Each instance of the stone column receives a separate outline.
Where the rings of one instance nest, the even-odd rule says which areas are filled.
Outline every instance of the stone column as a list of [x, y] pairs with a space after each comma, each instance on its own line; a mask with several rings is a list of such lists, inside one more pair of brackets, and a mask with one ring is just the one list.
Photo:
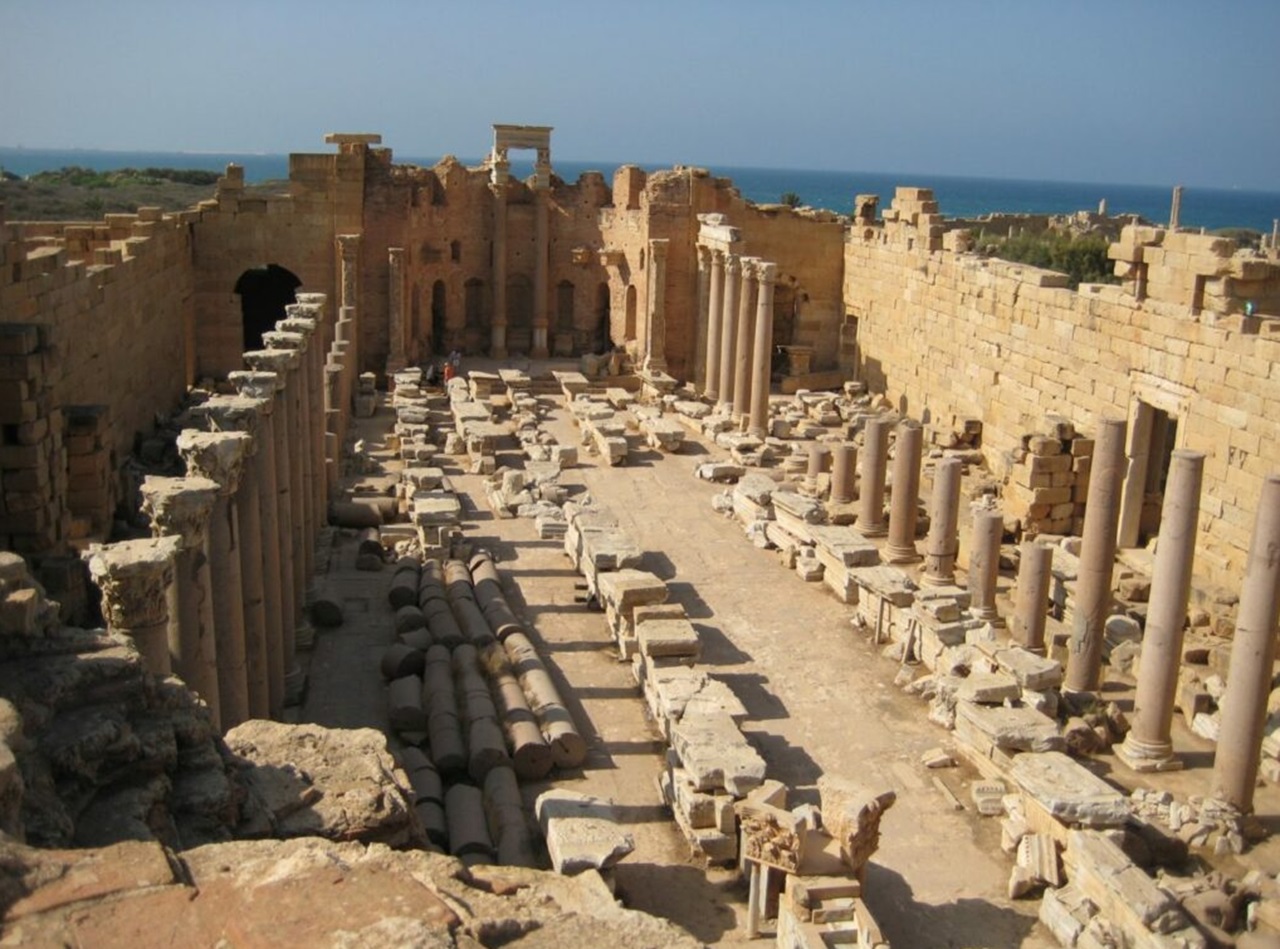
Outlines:
[[725, 278], [725, 254], [719, 250], [712, 250], [708, 297], [706, 357], [705, 368], [704, 397], [714, 403], [718, 397], [720, 374], [720, 361], [722, 341], [721, 311]]
[[212, 587], [214, 591], [214, 622], [218, 668], [219, 701], [223, 729], [229, 729], [249, 718], [249, 709], [240, 549], [235, 498], [251, 437], [243, 432], [200, 432], [185, 430], [178, 435], [177, 446], [191, 473], [215, 481], [219, 487], [218, 498], [212, 511], [208, 541]]
[[827, 460], [831, 453], [830, 448], [826, 443], [816, 441], [810, 443], [808, 447], [807, 478], [810, 483], [816, 483], [819, 477], [827, 467]]
[[493, 233], [492, 288], [493, 310], [491, 327], [490, 356], [495, 359], [505, 359], [507, 355], [506, 333], [507, 327], [507, 197], [506, 190], [508, 171], [508, 162], [495, 159], [492, 169], [491, 185], [493, 196]]
[[292, 589], [292, 575], [286, 576], [281, 549], [289, 547], [280, 516], [281, 498], [278, 475], [279, 464], [276, 455], [280, 441], [277, 430], [275, 409], [279, 399], [280, 376], [273, 372], [240, 372], [229, 373], [229, 379], [243, 396], [258, 400], [260, 407], [259, 432], [256, 471], [259, 483], [259, 513], [264, 582], [264, 608], [266, 627], [269, 715], [277, 719], [283, 710], [285, 693], [284, 683], [285, 669], [284, 659], [285, 629], [291, 628], [293, 620], [285, 594]]
[[272, 715], [270, 696], [270, 676], [271, 668], [265, 585], [265, 560], [263, 551], [262, 488], [265, 479], [266, 452], [262, 450], [261, 416], [264, 410], [265, 400], [239, 396], [215, 396], [192, 411], [209, 419], [213, 430], [221, 432], [241, 432], [250, 436], [238, 489], [235, 496], [236, 528], [239, 549], [249, 717], [266, 719]]
[[322, 296], [320, 302], [309, 304], [300, 303], [286, 307], [289, 317], [280, 324], [282, 330], [301, 333], [307, 340], [303, 351], [305, 372], [304, 396], [306, 403], [303, 432], [311, 453], [311, 497], [312, 529], [309, 544], [313, 543], [317, 532], [327, 521], [327, 483], [325, 475], [326, 446], [324, 404], [324, 367], [327, 351], [322, 342], [324, 337], [324, 306]]
[[866, 537], [884, 536], [888, 531], [884, 510], [885, 481], [887, 466], [888, 437], [890, 424], [888, 420], [880, 417], [871, 417], [865, 423], [860, 492], [859, 498], [860, 504], [856, 525], [859, 532]]
[[749, 434], [763, 439], [767, 433], [771, 370], [774, 290], [777, 268], [774, 262], [762, 262], [757, 266], [758, 290], [755, 324], [755, 336], [752, 357], [753, 362], [750, 407]]
[[407, 365], [404, 342], [405, 328], [405, 252], [403, 248], [391, 247], [388, 251], [389, 275], [388, 298], [388, 311], [389, 352], [386, 369], [388, 374], [403, 368]]
[[929, 531], [926, 541], [925, 567], [921, 582], [924, 586], [941, 586], [954, 584], [958, 540], [957, 527], [960, 502], [962, 462], [955, 457], [940, 459], [935, 468]]
[[835, 503], [846, 504], [851, 503], [856, 497], [855, 473], [857, 460], [857, 446], [849, 442], [842, 442], [834, 446], [832, 465], [830, 500]]
[[1140, 531], [1140, 518], [1145, 498], [1151, 450], [1155, 413], [1151, 406], [1139, 401], [1129, 433], [1129, 443], [1127, 465], [1120, 510], [1117, 543], [1119, 547], [1129, 548], [1138, 546]]
[[[349, 375], [354, 378], [359, 372], [359, 347], [355, 309], [351, 307], [344, 306], [339, 310], [340, 315], [335, 327], [335, 340], [347, 343], [347, 348]], [[345, 410], [349, 412], [353, 409], [350, 402], [351, 394], [354, 390], [354, 386], [348, 383], [347, 387], [348, 397]]]
[[1119, 759], [1138, 772], [1180, 769], [1182, 762], [1172, 754], [1171, 729], [1191, 583], [1205, 455], [1197, 452], [1181, 450], [1173, 452], [1164, 498], [1146, 622], [1142, 640], [1131, 729], [1117, 752]]
[[288, 430], [287, 441], [293, 462], [291, 466], [295, 565], [295, 593], [300, 602], [304, 597], [308, 580], [312, 572], [313, 541], [315, 533], [313, 454], [308, 448], [306, 408], [310, 402], [304, 356], [306, 339], [298, 333], [264, 333], [264, 341], [271, 350], [294, 353], [296, 360], [287, 368], [284, 392], [288, 406], [285, 419]]
[[341, 494], [340, 471], [343, 446], [345, 442], [345, 427], [342, 407], [343, 381], [345, 369], [338, 355], [332, 353], [324, 368], [325, 470], [325, 494], [326, 502], [337, 500]]
[[1112, 604], [1112, 581], [1122, 484], [1125, 472], [1125, 439], [1127, 424], [1123, 419], [1108, 418], [1099, 420], [1087, 497], [1072, 629], [1068, 651], [1068, 660], [1063, 690], [1068, 693], [1096, 692], [1099, 688], [1105, 622]]
[[165, 536], [92, 546], [87, 555], [90, 574], [102, 593], [103, 613], [110, 631], [130, 638], [141, 655], [147, 670], [158, 677], [168, 675], [171, 671], [168, 641], [170, 592], [175, 580], [175, 559], [182, 545], [178, 538]]
[[212, 584], [208, 552], [208, 526], [219, 490], [217, 483], [202, 477], [167, 478], [148, 475], [141, 488], [142, 508], [151, 521], [153, 534], [174, 536], [180, 541], [174, 564], [174, 582], [169, 608], [168, 647], [172, 671], [202, 698], [211, 711], [215, 726], [221, 728]]
[[[298, 364], [298, 353], [288, 350], [265, 350], [245, 353], [244, 359], [265, 388], [267, 375], [274, 376], [274, 407], [269, 428], [273, 444], [271, 451], [275, 465], [275, 513], [277, 530], [266, 535], [275, 538], [275, 543], [268, 545], [278, 558], [280, 611], [279, 640], [284, 682], [283, 705], [295, 704], [300, 700], [305, 678], [296, 662], [296, 629], [304, 622], [304, 597], [306, 578], [302, 573], [298, 550], [300, 501], [294, 482], [298, 467], [292, 448], [292, 393], [288, 388], [288, 377]], [[270, 531], [270, 519], [264, 515], [264, 531]]]
[[646, 353], [645, 365], [649, 370], [666, 371], [666, 333], [665, 316], [666, 294], [666, 268], [669, 243], [668, 239], [651, 239], [649, 243], [649, 284]]
[[729, 253], [725, 262], [725, 271], [721, 328], [719, 392], [719, 409], [726, 415], [731, 413], [734, 401], [735, 359], [738, 318], [739, 277], [742, 267], [741, 257]]
[[905, 420], [898, 425], [895, 452], [888, 539], [884, 552], [886, 561], [893, 564], [912, 563], [920, 559], [915, 542], [917, 524], [922, 448], [922, 427], [914, 420]]
[[340, 254], [340, 287], [341, 295], [340, 304], [344, 317], [352, 320], [352, 338], [356, 352], [352, 355], [356, 360], [356, 371], [359, 372], [359, 358], [358, 325], [355, 321], [358, 317], [358, 287], [359, 253], [361, 237], [359, 234], [339, 234], [337, 238]]
[[544, 359], [549, 355], [548, 339], [549, 225], [548, 197], [546, 188], [534, 186], [534, 210], [535, 224], [532, 335], [531, 358]]
[[1014, 640], [1027, 650], [1040, 655], [1046, 655], [1045, 633], [1053, 555], [1053, 548], [1045, 544], [1029, 541], [1021, 544], [1015, 608], [1011, 631]]
[[758, 260], [754, 258], [745, 258], [742, 262], [741, 296], [738, 302], [737, 327], [734, 358], [733, 421], [744, 426], [748, 420], [751, 406], [751, 352], [754, 340], [755, 297]]
[[995, 627], [1002, 627], [1006, 624], [999, 614], [996, 603], [1000, 548], [1003, 531], [1003, 515], [999, 510], [979, 509], [974, 512], [972, 530], [972, 548], [969, 559], [968, 586], [973, 616]]
[[1221, 707], [1220, 732], [1215, 754], [1212, 797], [1229, 802], [1243, 813], [1251, 812], [1261, 753], [1260, 748], [1267, 711], [1276, 647], [1277, 624], [1280, 620], [1280, 474], [1270, 474], [1263, 483], [1241, 593], [1224, 697]]

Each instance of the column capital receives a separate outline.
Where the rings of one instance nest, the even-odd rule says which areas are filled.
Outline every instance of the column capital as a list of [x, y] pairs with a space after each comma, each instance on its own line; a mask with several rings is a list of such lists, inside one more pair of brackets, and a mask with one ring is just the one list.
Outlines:
[[401, 247], [388, 247], [388, 257], [390, 263], [397, 264], [402, 264], [405, 256], [405, 249]]
[[327, 309], [328, 294], [321, 292], [299, 292], [295, 294], [295, 304], [314, 307], [318, 308], [322, 312]]
[[181, 546], [178, 537], [164, 536], [100, 545], [92, 545], [86, 555], [91, 576], [102, 592], [104, 613], [111, 628], [126, 630], [158, 625], [165, 622], [168, 616], [167, 591], [174, 578], [174, 559]]
[[182, 550], [195, 550], [203, 546], [207, 532], [208, 522], [220, 488], [216, 482], [200, 476], [166, 477], [147, 475], [141, 487], [142, 510], [150, 519], [154, 532], [175, 537], [180, 541]]
[[244, 361], [256, 372], [271, 373], [277, 375], [277, 392], [286, 388], [286, 378], [288, 371], [297, 369], [300, 364], [300, 352], [295, 349], [270, 349], [266, 350], [248, 351], [243, 354]]
[[775, 282], [777, 275], [778, 267], [776, 263], [769, 261], [757, 260], [755, 266], [755, 276], [761, 284], [771, 285]]
[[306, 352], [308, 345], [309, 334], [292, 331], [277, 330], [263, 333], [263, 340], [269, 349], [278, 350], [290, 350], [302, 353]]
[[189, 472], [209, 479], [217, 483], [222, 497], [229, 497], [237, 491], [244, 464], [253, 438], [245, 432], [203, 432], [187, 429], [179, 433], [176, 447], [186, 463]]
[[228, 373], [228, 379], [242, 396], [263, 401], [262, 410], [263, 414], [272, 414], [274, 394], [284, 388], [284, 380], [281, 374], [269, 371], [238, 370]]
[[243, 432], [253, 437], [254, 440], [249, 449], [249, 454], [257, 454], [257, 437], [260, 427], [264, 404], [269, 404], [268, 400], [238, 395], [215, 395], [205, 402], [191, 408], [190, 414], [195, 417], [206, 419], [213, 430], [225, 432]]
[[730, 253], [725, 255], [725, 265], [726, 274], [733, 276], [740, 273], [743, 265], [743, 259], [738, 255]]
[[668, 254], [670, 243], [669, 239], [649, 239], [650, 256], [652, 260], [665, 260]]
[[354, 258], [358, 252], [361, 239], [361, 234], [339, 234], [336, 239], [339, 245], [342, 257], [347, 259]]

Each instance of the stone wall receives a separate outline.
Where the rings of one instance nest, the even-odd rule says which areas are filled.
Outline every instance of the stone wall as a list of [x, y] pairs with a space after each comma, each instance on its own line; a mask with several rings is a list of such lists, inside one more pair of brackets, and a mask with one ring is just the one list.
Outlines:
[[[998, 475], [1023, 444], [1024, 435], [1044, 433], [1048, 415], [1065, 417], [1087, 436], [1100, 416], [1117, 415], [1136, 421], [1140, 403], [1176, 418], [1176, 445], [1207, 453], [1197, 570], [1202, 579], [1233, 586], [1242, 570], [1262, 478], [1280, 464], [1280, 321], [1260, 314], [1279, 315], [1280, 266], [1261, 258], [1235, 254], [1230, 240], [1130, 226], [1112, 248], [1122, 286], [1083, 285], [1079, 292], [1066, 289], [1063, 275], [965, 253], [963, 232], [944, 234], [931, 194], [923, 189], [900, 189], [883, 222], [857, 221], [845, 247], [844, 304], [858, 331], [857, 371], [873, 390], [884, 390], [899, 409], [927, 420], [974, 418], [983, 420], [983, 449]], [[1254, 300], [1255, 316], [1242, 315], [1246, 299]]]

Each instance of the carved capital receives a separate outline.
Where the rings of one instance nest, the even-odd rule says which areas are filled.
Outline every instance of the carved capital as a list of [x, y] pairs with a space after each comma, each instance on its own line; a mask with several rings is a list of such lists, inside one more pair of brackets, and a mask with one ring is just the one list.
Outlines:
[[287, 374], [292, 370], [297, 369], [300, 364], [299, 350], [288, 348], [266, 350], [250, 351], [243, 354], [244, 361], [255, 371], [270, 372], [278, 376], [277, 390], [285, 389]]
[[357, 234], [339, 234], [337, 237], [341, 255], [344, 261], [354, 261], [358, 254], [361, 239], [361, 235]]
[[210, 479], [218, 484], [221, 496], [230, 497], [237, 489], [252, 438], [244, 432], [200, 432], [188, 429], [182, 431], [177, 438], [177, 447], [186, 464], [189, 473]]
[[149, 517], [154, 534], [173, 536], [179, 540], [183, 550], [195, 550], [203, 547], [207, 532], [208, 522], [219, 491], [218, 484], [210, 479], [196, 476], [188, 477], [161, 477], [148, 475], [141, 486], [142, 510]]
[[263, 414], [270, 414], [273, 407], [273, 395], [284, 388], [284, 379], [280, 373], [265, 371], [247, 371], [241, 370], [229, 372], [228, 379], [242, 396], [265, 401], [262, 407]]
[[[314, 335], [319, 325], [316, 319], [306, 315], [294, 312], [289, 314], [283, 319], [277, 322], [277, 331], [298, 334], [309, 338]], [[293, 310], [292, 304], [287, 310]]]
[[263, 340], [268, 349], [279, 350], [291, 350], [303, 353], [307, 350], [308, 334], [290, 331], [278, 330], [263, 333]]
[[86, 556], [91, 576], [103, 593], [103, 608], [110, 627], [116, 630], [127, 630], [162, 624], [168, 620], [166, 593], [174, 578], [174, 558], [181, 546], [178, 537], [159, 537], [92, 546]]
[[777, 264], [773, 262], [761, 260], [757, 261], [755, 269], [757, 278], [762, 285], [773, 285], [777, 276]]
[[265, 400], [249, 398], [244, 396], [216, 395], [204, 403], [191, 407], [191, 416], [205, 419], [211, 432], [244, 432], [253, 438], [249, 450], [250, 454], [256, 454], [258, 434], [261, 426], [262, 406], [269, 403]]
[[728, 254], [726, 257], [724, 266], [727, 277], [731, 278], [735, 277], [741, 272], [742, 266], [742, 260], [738, 255]]
[[328, 295], [321, 292], [299, 292], [295, 294], [295, 300], [296, 304], [310, 306], [318, 309], [322, 317], [327, 307], [327, 303]]

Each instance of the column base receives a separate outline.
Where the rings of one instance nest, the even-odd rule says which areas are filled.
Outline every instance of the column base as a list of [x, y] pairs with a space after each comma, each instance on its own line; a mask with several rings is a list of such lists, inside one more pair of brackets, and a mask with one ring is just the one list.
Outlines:
[[955, 573], [949, 575], [924, 573], [921, 577], [919, 582], [922, 587], [934, 587], [955, 586]]
[[891, 543], [884, 548], [884, 556], [887, 563], [892, 564], [903, 564], [916, 563], [923, 559], [914, 545], [908, 546], [898, 546]]
[[859, 533], [868, 538], [876, 538], [888, 536], [888, 526], [886, 522], [882, 524], [872, 524], [864, 526], [860, 524], [855, 525]]
[[995, 607], [990, 608], [981, 608], [973, 612], [975, 617], [996, 629], [1006, 628], [1006, 621], [1001, 617]]
[[718, 401], [718, 394], [715, 388], [708, 388], [703, 390], [702, 396], [704, 400], [709, 401], [714, 406]]
[[1126, 766], [1137, 773], [1149, 773], [1182, 770], [1185, 763], [1173, 754], [1171, 742], [1147, 742], [1133, 737], [1131, 733], [1122, 744], [1114, 748], [1115, 756]]

